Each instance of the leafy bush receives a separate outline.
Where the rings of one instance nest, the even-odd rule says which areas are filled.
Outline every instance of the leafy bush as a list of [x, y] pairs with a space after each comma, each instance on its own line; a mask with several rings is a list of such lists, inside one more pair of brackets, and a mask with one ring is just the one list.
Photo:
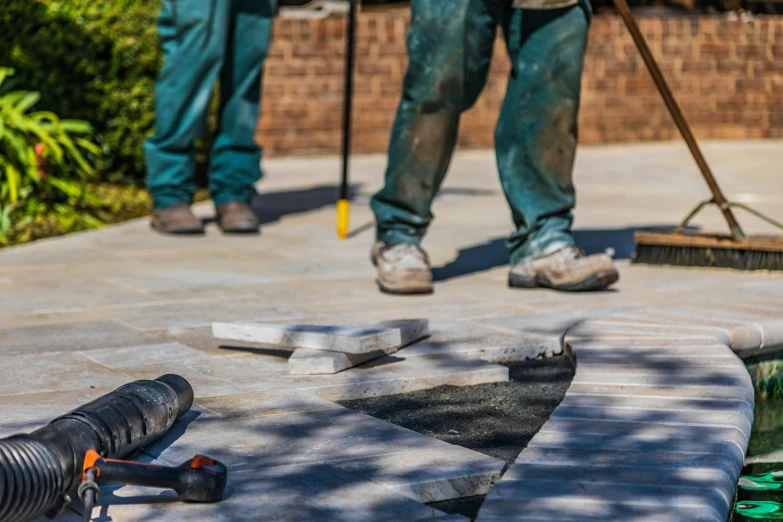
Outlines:
[[0, 243], [7, 241], [13, 223], [24, 221], [39, 213], [41, 204], [47, 205], [54, 214], [72, 216], [92, 226], [99, 224], [98, 220], [88, 213], [79, 214], [79, 205], [89, 196], [84, 189], [86, 181], [93, 171], [92, 167], [85, 157], [85, 153], [100, 154], [100, 148], [82, 136], [93, 132], [89, 124], [78, 120], [62, 120], [51, 111], [30, 112], [40, 99], [40, 94], [34, 91], [10, 90], [6, 80], [14, 74], [12, 69], [0, 68]]
[[0, 65], [14, 67], [21, 84], [39, 91], [41, 108], [90, 122], [95, 129], [95, 139], [103, 152], [96, 162], [94, 179], [129, 182], [143, 180], [144, 174], [143, 142], [154, 128], [154, 81], [161, 62], [156, 26], [156, 20], [161, 0], [2, 0], [0, 11]]

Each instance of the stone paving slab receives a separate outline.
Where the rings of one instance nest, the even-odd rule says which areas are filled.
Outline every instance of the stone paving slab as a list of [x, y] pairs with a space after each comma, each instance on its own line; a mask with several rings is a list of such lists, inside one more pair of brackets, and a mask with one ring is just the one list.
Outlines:
[[340, 407], [325, 410], [224, 419], [212, 416], [199, 416], [187, 422], [178, 422], [167, 435], [144, 450], [147, 455], [172, 466], [185, 461], [195, 453], [201, 452], [219, 460], [235, 472], [288, 466], [328, 464], [361, 476], [423, 502], [431, 502], [484, 494], [500, 475], [505, 465], [502, 461], [451, 445], [348, 409]]
[[366, 354], [379, 351], [399, 348], [428, 335], [429, 329], [427, 320], [412, 320], [405, 324], [401, 321], [395, 326], [354, 327], [322, 325], [290, 325], [249, 323], [245, 324], [235, 323], [213, 323], [213, 334], [216, 338], [260, 343], [281, 348], [303, 348], [315, 350], [323, 350], [354, 354]]
[[[736, 340], [732, 336], [732, 325], [743, 325], [742, 321], [686, 320], [694, 315], [677, 316], [675, 308], [672, 313], [624, 311], [579, 323], [565, 334], [565, 343], [577, 362], [577, 370], [570, 391], [499, 483], [493, 488], [481, 509], [479, 520], [507, 519], [523, 509], [556, 510], [552, 517], [575, 516], [577, 505], [594, 506], [596, 513], [586, 513], [582, 519], [658, 520], [653, 513], [639, 514], [628, 512], [620, 519], [615, 509], [647, 504], [676, 510], [662, 517], [690, 521], [695, 513], [713, 520], [725, 520], [732, 506], [737, 481], [743, 465], [753, 418], [753, 391], [747, 371], [731, 349]], [[680, 476], [684, 472], [691, 476], [706, 475], [723, 479], [673, 486], [662, 481], [665, 474]], [[620, 468], [651, 471], [652, 484], [625, 479], [614, 474]], [[561, 467], [557, 479], [528, 480], [527, 467], [540, 471], [542, 466]], [[591, 469], [593, 480], [585, 481], [579, 469]], [[703, 357], [687, 356], [689, 347], [696, 347]], [[645, 343], [632, 342], [637, 334], [649, 338]], [[663, 331], [668, 339], [664, 347], [658, 339]], [[720, 357], [704, 356], [704, 348]], [[712, 343], [702, 341], [705, 336], [715, 339]], [[751, 341], [762, 345], [761, 337]], [[694, 336], [703, 339], [692, 343]]]

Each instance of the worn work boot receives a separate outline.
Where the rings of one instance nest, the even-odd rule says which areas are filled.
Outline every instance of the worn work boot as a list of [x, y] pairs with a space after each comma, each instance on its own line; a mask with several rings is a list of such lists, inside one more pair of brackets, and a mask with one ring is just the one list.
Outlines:
[[392, 294], [427, 294], [433, 292], [432, 273], [430, 263], [426, 252], [416, 244], [404, 243], [389, 244], [376, 242], [372, 250], [371, 259], [373, 263], [378, 269], [377, 282], [381, 291]]
[[151, 225], [153, 229], [159, 232], [167, 234], [204, 234], [204, 225], [201, 219], [195, 216], [187, 203], [178, 203], [170, 206], [154, 210], [151, 217]]
[[574, 246], [568, 246], [549, 255], [533, 260], [520, 262], [512, 267], [509, 274], [508, 282], [509, 286], [517, 288], [527, 288], [544, 287], [562, 291], [584, 291], [604, 289], [619, 280], [619, 274], [609, 254], [599, 254], [587, 256], [578, 248]]
[[246, 204], [236, 201], [231, 201], [216, 207], [218, 226], [226, 233], [259, 233], [260, 220], [253, 210]]

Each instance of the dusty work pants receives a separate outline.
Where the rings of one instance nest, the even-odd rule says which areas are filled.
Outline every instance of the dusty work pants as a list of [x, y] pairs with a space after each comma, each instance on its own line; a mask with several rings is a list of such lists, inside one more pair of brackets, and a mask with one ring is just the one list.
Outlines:
[[261, 76], [270, 40], [276, 0], [164, 0], [158, 26], [164, 57], [164, 64], [156, 85], [156, 133], [145, 145], [148, 173], [148, 187], [157, 208], [191, 200], [193, 195], [195, 160], [194, 140], [204, 134], [213, 89], [219, 80], [220, 110], [217, 134], [213, 145], [209, 174], [210, 191], [216, 206], [235, 199], [246, 203], [255, 194], [254, 184], [260, 177], [260, 149], [253, 140], [258, 114]]
[[[508, 241], [512, 262], [544, 255], [571, 244], [572, 210], [575, 204], [572, 170], [577, 142], [577, 118], [582, 70], [591, 11], [588, 2], [566, 8], [545, 10], [511, 9], [509, 0], [412, 0], [412, 22], [407, 44], [410, 61], [404, 83], [404, 90], [392, 134], [384, 188], [373, 197], [372, 207], [376, 217], [378, 240], [391, 243], [419, 243], [432, 219], [431, 205], [447, 171], [456, 142], [460, 115], [474, 104], [487, 79], [497, 27], [502, 27], [511, 59], [512, 69], [495, 137], [497, 160], [501, 181], [517, 230]], [[466, 208], [465, 212], [480, 212], [480, 207]]]

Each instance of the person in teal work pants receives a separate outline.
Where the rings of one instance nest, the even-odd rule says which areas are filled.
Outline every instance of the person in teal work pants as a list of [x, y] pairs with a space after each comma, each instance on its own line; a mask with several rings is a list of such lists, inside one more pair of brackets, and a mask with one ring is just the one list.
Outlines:
[[571, 179], [577, 142], [577, 118], [580, 99], [580, 87], [591, 9], [587, 0], [411, 0], [412, 19], [408, 42], [409, 65], [392, 134], [384, 187], [371, 199], [377, 227], [372, 259], [378, 269], [378, 283], [382, 291], [404, 294], [432, 292], [432, 274], [429, 260], [420, 243], [433, 217], [431, 210], [433, 200], [445, 176], [457, 141], [460, 114], [474, 105], [487, 79], [497, 28], [502, 28], [512, 67], [495, 136], [497, 163], [502, 185], [516, 229], [508, 241], [512, 266], [508, 281], [511, 287], [531, 288], [541, 286], [568, 291], [600, 289], [612, 284], [620, 277], [609, 255], [586, 256], [575, 245], [571, 231], [576, 193]]
[[157, 22], [165, 62], [156, 83], [156, 133], [145, 145], [148, 174], [148, 188], [154, 203], [152, 228], [164, 233], [203, 233], [203, 224], [190, 210], [194, 189], [195, 152], [194, 140], [204, 134], [213, 89], [218, 83], [220, 103], [218, 127], [210, 157], [209, 188], [216, 208], [218, 225], [226, 232], [258, 232], [259, 219], [249, 206], [255, 193], [254, 184], [260, 177], [261, 150], [253, 140], [258, 114], [262, 72], [270, 41], [277, 0], [163, 0], [163, 7]]

